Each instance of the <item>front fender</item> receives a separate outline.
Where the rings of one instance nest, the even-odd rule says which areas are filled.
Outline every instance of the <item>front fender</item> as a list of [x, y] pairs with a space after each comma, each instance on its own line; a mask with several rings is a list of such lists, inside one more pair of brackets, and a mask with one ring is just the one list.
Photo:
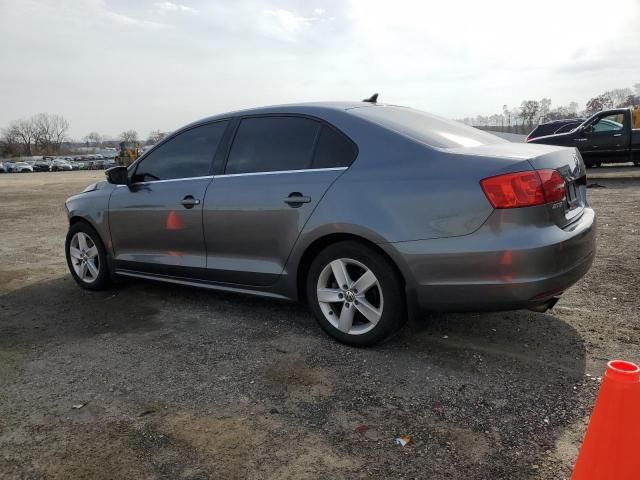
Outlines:
[[80, 219], [90, 224], [96, 231], [100, 237], [109, 255], [112, 254], [108, 216], [109, 198], [115, 186], [104, 182], [97, 184], [95, 189], [78, 194], [68, 198], [65, 203], [68, 219], [70, 224]]

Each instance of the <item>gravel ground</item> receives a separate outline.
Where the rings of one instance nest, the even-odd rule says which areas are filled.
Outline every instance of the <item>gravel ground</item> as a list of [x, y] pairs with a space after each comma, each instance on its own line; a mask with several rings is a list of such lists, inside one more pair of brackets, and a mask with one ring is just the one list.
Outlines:
[[[146, 282], [124, 282], [108, 292], [92, 293], [80, 290], [68, 275], [62, 254], [66, 224], [62, 205], [65, 198], [103, 175], [101, 171], [0, 175], [0, 478], [70, 479], [160, 478], [289, 479], [305, 478], [568, 479], [607, 359], [639, 360], [640, 328], [638, 286], [640, 275], [640, 179], [598, 178], [588, 195], [599, 216], [598, 254], [591, 272], [546, 315], [523, 311], [489, 314], [432, 315], [413, 323], [383, 345], [369, 349], [351, 349], [326, 338], [302, 305]], [[403, 448], [394, 443], [398, 435], [409, 435], [413, 441]]]

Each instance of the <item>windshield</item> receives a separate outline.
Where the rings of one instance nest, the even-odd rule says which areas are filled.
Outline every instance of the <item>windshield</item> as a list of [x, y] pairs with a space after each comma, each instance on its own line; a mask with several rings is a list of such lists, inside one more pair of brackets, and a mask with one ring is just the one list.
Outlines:
[[508, 142], [502, 138], [469, 126], [410, 108], [393, 106], [375, 106], [373, 107], [356, 108], [349, 110], [349, 112], [425, 144], [437, 148], [448, 148], [471, 147]]

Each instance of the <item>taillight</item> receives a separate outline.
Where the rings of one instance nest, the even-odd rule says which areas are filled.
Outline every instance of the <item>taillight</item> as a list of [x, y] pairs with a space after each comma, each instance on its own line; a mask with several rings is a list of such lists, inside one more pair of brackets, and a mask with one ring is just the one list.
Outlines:
[[542, 186], [546, 202], [547, 203], [555, 203], [564, 199], [566, 191], [565, 188], [565, 183], [564, 179], [558, 171], [549, 169], [544, 170], [538, 170], [537, 172], [539, 175], [542, 182]]
[[565, 195], [565, 183], [563, 178], [556, 170], [547, 169], [531, 171], [519, 172], [500, 175], [484, 179], [479, 183], [492, 206], [497, 209], [515, 208], [533, 206], [562, 200]]

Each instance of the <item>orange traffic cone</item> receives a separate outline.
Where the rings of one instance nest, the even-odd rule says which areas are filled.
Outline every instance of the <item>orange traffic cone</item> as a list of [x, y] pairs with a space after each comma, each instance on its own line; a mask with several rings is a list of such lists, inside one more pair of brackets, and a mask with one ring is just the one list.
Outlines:
[[638, 480], [640, 476], [640, 454], [639, 450], [640, 440], [640, 368], [632, 363], [619, 360], [609, 361], [587, 430], [572, 476], [572, 480]]

